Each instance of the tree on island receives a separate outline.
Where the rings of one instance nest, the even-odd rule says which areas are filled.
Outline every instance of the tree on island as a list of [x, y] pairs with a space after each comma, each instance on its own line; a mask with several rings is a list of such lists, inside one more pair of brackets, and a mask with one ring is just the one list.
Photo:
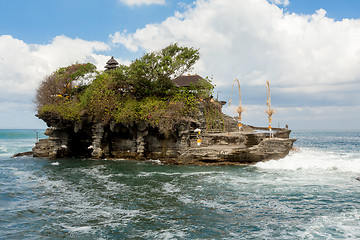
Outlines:
[[161, 50], [149, 53], [134, 61], [128, 66], [121, 64], [115, 69], [103, 72], [96, 71], [96, 67], [90, 63], [82, 64], [78, 63], [59, 69], [45, 78], [37, 90], [35, 102], [40, 119], [54, 118], [64, 121], [80, 121], [84, 119], [89, 119], [94, 122], [107, 122], [111, 120], [120, 123], [126, 124], [133, 122], [145, 121], [166, 131], [170, 130], [178, 120], [188, 118], [196, 118], [199, 111], [200, 101], [205, 101], [207, 106], [212, 104], [214, 109], [221, 112], [221, 107], [217, 106], [211, 99], [213, 91], [213, 86], [208, 79], [188, 88], [180, 88], [174, 86], [172, 79], [190, 71], [199, 58], [199, 50], [194, 48], [182, 47], [175, 43]]

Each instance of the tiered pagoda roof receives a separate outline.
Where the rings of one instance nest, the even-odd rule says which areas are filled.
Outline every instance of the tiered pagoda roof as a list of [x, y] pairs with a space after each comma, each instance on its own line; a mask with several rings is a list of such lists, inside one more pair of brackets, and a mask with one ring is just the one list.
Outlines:
[[110, 60], [108, 60], [105, 67], [107, 69], [104, 71], [107, 71], [117, 68], [119, 64], [114, 58], [113, 55]]

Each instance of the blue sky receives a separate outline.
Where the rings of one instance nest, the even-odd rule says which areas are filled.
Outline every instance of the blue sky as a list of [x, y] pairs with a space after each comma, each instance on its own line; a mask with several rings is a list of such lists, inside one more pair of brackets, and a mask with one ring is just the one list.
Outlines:
[[[35, 112], [33, 101], [36, 88], [45, 76], [60, 67], [69, 65], [77, 61], [95, 63], [101, 71], [110, 56], [114, 56], [119, 62], [127, 64], [144, 53], [162, 48], [173, 42], [200, 49], [201, 58], [193, 72], [205, 76], [212, 76], [216, 85], [215, 94], [222, 100], [229, 101], [233, 78], [239, 78], [242, 88], [242, 102], [247, 111], [242, 115], [245, 123], [256, 125], [266, 125], [265, 104], [265, 87], [266, 79], [270, 81], [275, 112], [274, 117], [274, 126], [287, 124], [294, 129], [333, 128], [357, 129], [360, 118], [360, 98], [358, 93], [360, 89], [360, 12], [360, 1], [356, 0], [226, 0], [183, 0], [179, 1], [169, 0], [32, 0], [0, 1], [0, 82], [2, 93], [0, 97], [0, 128], [45, 128], [45, 124], [34, 116]], [[230, 115], [235, 115], [234, 106], [226, 106], [223, 111]], [[237, 102], [236, 93], [233, 97], [233, 103]]]
[[[190, 5], [195, 1], [191, 0], [174, 1], [176, 0], [167, 0], [165, 4], [155, 4], [147, 5], [129, 6], [119, 0], [49, 0], [14, 0], [10, 1], [0, 1], [1, 20], [0, 24], [1, 34], [9, 34], [28, 43], [36, 43], [40, 44], [49, 42], [56, 36], [63, 34], [72, 38], [80, 38], [88, 40], [106, 41], [111, 33], [125, 29], [130, 32], [136, 31], [136, 29], [145, 27], [146, 24], [157, 23], [163, 21], [168, 17], [173, 15], [175, 11], [183, 11], [186, 5]], [[281, 6], [287, 11], [302, 14], [312, 14], [317, 10], [321, 8], [325, 9], [329, 17], [339, 20], [346, 18], [360, 18], [360, 13], [358, 10], [360, 6], [359, 0], [291, 0], [288, 6]]]
[[35, 0], [31, 1], [23, 0], [15, 0], [11, 1], [0, 1], [1, 20], [0, 27], [2, 34], [9, 34], [28, 43], [36, 43], [40, 44], [49, 42], [55, 37], [63, 34], [71, 38], [80, 38], [92, 41], [107, 41], [109, 34], [122, 30], [126, 30], [131, 32], [143, 27], [147, 24], [161, 22], [174, 13], [174, 11], [182, 11], [186, 5], [192, 4], [192, 0], [177, 1], [173, 0], [167, 0], [166, 4], [155, 4], [130, 6], [118, 0], [57, 0]]
[[360, 14], [358, 10], [360, 5], [360, 2], [357, 0], [342, 0], [344, 1], [338, 0], [296, 0], [294, 1], [290, 1], [290, 4], [288, 6], [284, 7], [291, 12], [302, 14], [313, 14], [317, 10], [321, 8], [326, 9], [328, 17], [333, 18], [337, 20], [341, 20], [344, 18], [359, 18]]

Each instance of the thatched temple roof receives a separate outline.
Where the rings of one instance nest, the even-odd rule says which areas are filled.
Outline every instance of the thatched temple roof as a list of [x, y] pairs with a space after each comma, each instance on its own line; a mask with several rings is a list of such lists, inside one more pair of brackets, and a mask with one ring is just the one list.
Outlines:
[[173, 82], [176, 87], [190, 87], [191, 83], [192, 84], [196, 85], [200, 80], [205, 80], [202, 77], [196, 74], [194, 75], [186, 75], [180, 76], [174, 79]]

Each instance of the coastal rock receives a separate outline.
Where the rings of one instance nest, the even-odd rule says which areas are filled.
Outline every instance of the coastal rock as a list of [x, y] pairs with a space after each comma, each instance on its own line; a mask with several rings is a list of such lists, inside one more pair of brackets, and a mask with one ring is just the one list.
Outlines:
[[[84, 121], [76, 124], [62, 123], [58, 121], [54, 125], [54, 120], [47, 122], [51, 127], [47, 129], [45, 133], [49, 138], [40, 140], [33, 149], [33, 157], [43, 157], [53, 159], [69, 157], [101, 159], [101, 158], [114, 159], [158, 159], [164, 162], [174, 164], [245, 164], [285, 157], [292, 148], [295, 140], [289, 138], [290, 130], [286, 129], [275, 129], [271, 134], [264, 128], [257, 128], [249, 125], [239, 131], [231, 118], [228, 118], [228, 132], [210, 132], [203, 130], [200, 135], [193, 130], [199, 127], [199, 122], [184, 121], [177, 124], [172, 132], [164, 133], [159, 129], [144, 122], [136, 124], [136, 123], [123, 124], [112, 122], [106, 123], [91, 123], [91, 121]], [[201, 138], [202, 143], [199, 147], [196, 141]]]
[[14, 158], [26, 156], [33, 156], [33, 152], [32, 151], [28, 151], [26, 152], [18, 153], [14, 154], [11, 158]]
[[284, 157], [289, 154], [295, 140], [294, 139], [274, 137], [270, 138], [263, 134], [244, 134], [240, 132], [234, 132], [228, 135], [224, 134], [209, 135], [205, 137], [209, 138], [205, 141], [211, 144], [205, 143], [203, 147], [193, 147], [178, 157], [182, 162], [190, 164], [202, 163], [207, 164], [231, 164], [245, 164], [274, 159], [279, 159]]

